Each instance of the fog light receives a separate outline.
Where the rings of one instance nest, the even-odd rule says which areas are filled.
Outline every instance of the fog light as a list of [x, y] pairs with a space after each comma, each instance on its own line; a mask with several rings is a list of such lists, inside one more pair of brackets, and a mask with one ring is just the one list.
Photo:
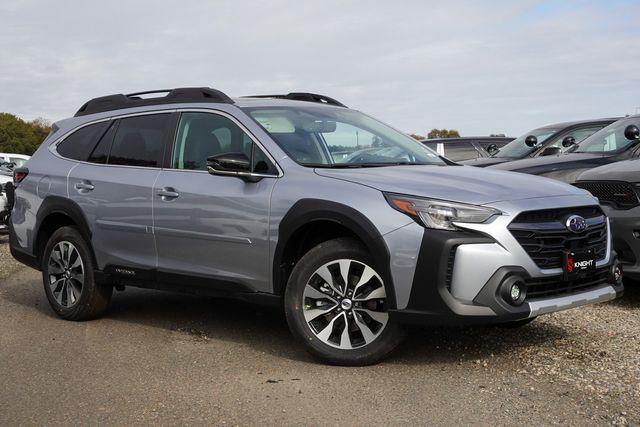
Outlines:
[[526, 286], [524, 280], [519, 276], [511, 276], [505, 279], [501, 285], [500, 292], [501, 295], [504, 300], [511, 305], [517, 306], [522, 304], [526, 298]]
[[520, 286], [517, 284], [513, 284], [510, 290], [510, 294], [511, 300], [515, 303], [520, 299], [521, 293]]

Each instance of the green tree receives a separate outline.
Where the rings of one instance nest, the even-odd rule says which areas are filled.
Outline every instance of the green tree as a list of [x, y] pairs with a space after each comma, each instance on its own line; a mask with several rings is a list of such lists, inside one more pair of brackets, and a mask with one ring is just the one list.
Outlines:
[[0, 113], [0, 152], [23, 154], [32, 155], [49, 133], [51, 129], [51, 125], [47, 120], [40, 118], [30, 121], [25, 121], [9, 113]]
[[460, 137], [460, 135], [458, 131], [453, 129], [449, 130], [445, 129], [437, 129], [435, 128], [428, 132], [427, 138], [431, 139], [432, 138], [449, 138]]

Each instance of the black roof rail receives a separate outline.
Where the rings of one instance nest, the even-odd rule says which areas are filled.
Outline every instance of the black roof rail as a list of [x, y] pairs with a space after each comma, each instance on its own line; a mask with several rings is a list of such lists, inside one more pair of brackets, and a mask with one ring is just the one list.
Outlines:
[[[166, 89], [132, 93], [127, 95], [121, 94], [117, 94], [100, 97], [92, 99], [87, 102], [76, 112], [75, 117], [96, 113], [142, 106], [192, 102], [235, 103], [232, 99], [222, 92], [215, 89], [204, 87], [189, 87], [185, 88]], [[154, 94], [157, 93], [168, 93], [164, 96], [149, 98], [143, 98], [139, 95]]]
[[285, 95], [261, 95], [243, 96], [243, 98], [268, 98], [285, 99], [310, 102], [321, 103], [336, 106], [347, 108], [347, 106], [336, 100], [327, 96], [318, 94], [303, 92], [292, 92]]

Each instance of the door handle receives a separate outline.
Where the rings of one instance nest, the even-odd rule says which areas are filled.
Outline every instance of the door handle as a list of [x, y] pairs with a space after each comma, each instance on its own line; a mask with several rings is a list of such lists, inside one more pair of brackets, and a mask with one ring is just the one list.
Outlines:
[[79, 182], [74, 185], [74, 188], [80, 192], [88, 192], [94, 190], [95, 186], [89, 181], [84, 180], [80, 182]]
[[179, 197], [180, 194], [170, 187], [165, 187], [157, 191], [157, 195], [159, 196], [165, 201], [171, 200]]

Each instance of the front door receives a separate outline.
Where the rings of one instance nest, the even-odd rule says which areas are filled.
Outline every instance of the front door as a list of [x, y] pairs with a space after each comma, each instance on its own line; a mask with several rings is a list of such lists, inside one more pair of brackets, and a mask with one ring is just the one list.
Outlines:
[[[182, 112], [173, 150], [171, 168], [162, 170], [157, 179], [153, 195], [154, 229], [158, 254], [158, 270], [161, 278], [176, 278], [185, 282], [188, 275], [193, 283], [233, 291], [267, 291], [269, 287], [269, 241], [268, 236], [270, 195], [279, 175], [274, 163], [239, 124], [228, 115], [198, 112]], [[230, 152], [244, 154], [252, 160], [252, 170], [265, 177], [257, 182], [247, 182], [237, 177], [213, 175], [207, 172], [207, 157]]]

